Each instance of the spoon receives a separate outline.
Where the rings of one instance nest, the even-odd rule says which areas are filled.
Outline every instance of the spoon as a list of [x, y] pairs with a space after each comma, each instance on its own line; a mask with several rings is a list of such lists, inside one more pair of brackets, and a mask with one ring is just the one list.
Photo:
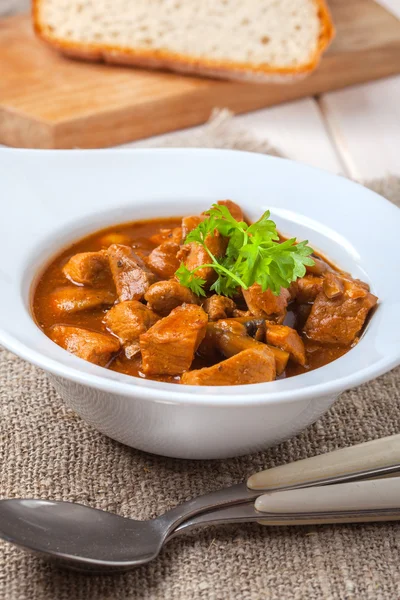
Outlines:
[[125, 569], [144, 564], [156, 558], [170, 533], [184, 520], [196, 514], [216, 507], [238, 503], [245, 503], [260, 496], [260, 492], [251, 490], [243, 483], [189, 500], [158, 517], [147, 521], [140, 521], [121, 517], [105, 511], [95, 509], [76, 503], [35, 499], [12, 499], [0, 500], [0, 537], [25, 548], [37, 552], [47, 554], [67, 562], [69, 567], [100, 569], [110, 567]]
[[[389, 474], [400, 470], [400, 434], [278, 467], [251, 476], [248, 481], [189, 500], [151, 521], [136, 521], [74, 503], [27, 499], [0, 500], [0, 537], [30, 550], [46, 554], [66, 562], [69, 567], [100, 570], [111, 568], [123, 570], [144, 564], [156, 558], [165, 542], [181, 523], [179, 532], [184, 531], [183, 522], [201, 513], [205, 513], [198, 523], [192, 518], [191, 527], [201, 524], [263, 519], [252, 503], [263, 491], [291, 490], [319, 485], [325, 485]], [[231, 512], [217, 515], [215, 508], [230, 507]]]

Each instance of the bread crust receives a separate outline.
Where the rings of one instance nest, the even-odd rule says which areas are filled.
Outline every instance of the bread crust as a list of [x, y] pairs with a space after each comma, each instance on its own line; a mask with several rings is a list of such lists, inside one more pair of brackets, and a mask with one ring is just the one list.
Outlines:
[[315, 69], [318, 65], [322, 55], [335, 36], [335, 28], [325, 0], [312, 0], [317, 4], [320, 29], [317, 47], [311, 58], [307, 63], [293, 67], [276, 67], [269, 65], [256, 65], [250, 62], [222, 61], [215, 59], [199, 58], [162, 49], [158, 50], [150, 49], [134, 49], [127, 47], [95, 43], [86, 44], [56, 37], [40, 20], [40, 6], [41, 0], [32, 0], [32, 11], [34, 31], [45, 42], [64, 55], [82, 60], [122, 65], [128, 65], [154, 69], [163, 69], [188, 74], [193, 74], [223, 79], [261, 83], [275, 82], [279, 83], [292, 81], [304, 77]]

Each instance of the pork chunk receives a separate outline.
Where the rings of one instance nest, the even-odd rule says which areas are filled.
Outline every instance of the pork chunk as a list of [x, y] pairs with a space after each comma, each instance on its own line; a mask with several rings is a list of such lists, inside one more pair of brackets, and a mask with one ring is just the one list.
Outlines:
[[107, 249], [111, 271], [114, 281], [120, 302], [131, 300], [140, 300], [152, 283], [156, 280], [156, 276], [151, 272], [140, 257], [136, 255], [130, 247], [122, 245], [114, 244]]
[[227, 207], [229, 211], [232, 216], [236, 221], [240, 222], [244, 220], [244, 217], [243, 212], [239, 205], [238, 205], [234, 202], [230, 200], [221, 200], [216, 203], [219, 205], [223, 205]]
[[181, 384], [210, 386], [237, 385], [266, 382], [274, 380], [276, 376], [274, 355], [267, 346], [260, 348], [253, 348], [245, 350], [215, 365], [198, 370], [190, 371], [183, 374], [181, 378]]
[[[191, 270], [203, 264], [209, 264], [210, 258], [205, 249], [199, 244], [195, 242], [191, 242], [182, 246], [177, 256], [178, 260], [186, 265], [189, 270]], [[205, 267], [196, 271], [196, 276], [200, 277], [206, 280], [207, 284], [211, 285], [215, 279], [215, 273], [213, 269], [209, 267]]]
[[203, 308], [208, 315], [210, 321], [217, 321], [221, 319], [225, 319], [228, 317], [232, 317], [234, 312], [236, 308], [234, 301], [227, 297], [214, 294], [203, 303]]
[[114, 302], [116, 298], [115, 294], [111, 291], [98, 289], [98, 290], [80, 287], [73, 286], [69, 287], [64, 287], [56, 289], [50, 296], [50, 305], [55, 313], [74, 313], [90, 309], [99, 308], [103, 306], [111, 306]]
[[339, 276], [332, 272], [327, 272], [324, 277], [323, 284], [323, 289], [326, 296], [331, 299], [339, 296], [343, 294], [345, 287], [344, 282]]
[[289, 353], [292, 360], [304, 366], [306, 363], [306, 359], [304, 343], [298, 333], [293, 329], [287, 326], [281, 325], [273, 325], [267, 324], [266, 339], [267, 343], [273, 346], [275, 346]]
[[106, 366], [114, 355], [120, 350], [120, 343], [116, 338], [106, 334], [91, 331], [83, 328], [63, 325], [54, 325], [51, 330], [50, 336], [53, 341], [71, 353], [85, 360], [101, 366]]
[[364, 292], [370, 292], [370, 287], [368, 283], [364, 282], [359, 279], [354, 279], [349, 275], [345, 273], [336, 274], [342, 281], [344, 285], [346, 290], [352, 297], [356, 297], [363, 296]]
[[296, 281], [297, 285], [296, 301], [300, 304], [304, 304], [308, 303], [313, 302], [320, 292], [322, 291], [324, 283], [324, 279], [322, 277], [318, 277], [311, 275], [306, 275], [304, 278], [300, 278]]
[[[206, 250], [203, 246], [196, 242], [191, 242], [182, 246], [180, 251], [177, 256], [178, 260], [183, 262], [190, 271], [204, 264], [210, 264], [211, 259]], [[227, 239], [220, 235], [220, 234], [217, 230], [213, 235], [209, 234], [204, 242], [213, 255], [218, 258], [224, 255], [227, 244]], [[213, 268], [209, 267], [205, 267], [196, 271], [196, 276], [205, 279], [207, 287], [209, 286], [214, 282], [217, 277], [217, 275]]]
[[332, 343], [346, 345], [352, 344], [360, 331], [370, 310], [377, 302], [377, 297], [372, 294], [363, 286], [356, 281], [344, 281], [345, 292], [335, 298], [328, 298], [323, 291], [318, 294], [305, 325], [304, 331], [310, 339], [323, 343]]
[[110, 309], [105, 315], [104, 322], [108, 330], [116, 336], [117, 336], [124, 348], [126, 356], [130, 358], [140, 351], [139, 344], [139, 336], [144, 333], [153, 325], [158, 321], [159, 317], [152, 311], [139, 301], [134, 300], [119, 303]]
[[205, 220], [206, 216], [207, 215], [198, 215], [194, 216], [189, 216], [183, 217], [182, 222], [182, 240], [184, 241], [189, 233], [198, 226], [201, 222]]
[[180, 246], [173, 242], [164, 242], [154, 249], [150, 254], [147, 260], [147, 263], [151, 270], [163, 279], [168, 279], [174, 275], [180, 264], [180, 262], [177, 258], [177, 254], [180, 250]]
[[110, 271], [108, 257], [106, 251], [102, 250], [97, 252], [87, 252], [74, 254], [64, 266], [62, 270], [64, 274], [71, 282], [84, 285], [97, 286], [105, 285], [104, 283], [110, 275]]
[[148, 304], [148, 307], [156, 313], [162, 316], [166, 316], [175, 308], [184, 304], [199, 304], [199, 299], [191, 290], [181, 285], [177, 280], [170, 280], [157, 282], [151, 285], [144, 297]]
[[195, 352], [205, 335], [208, 321], [206, 313], [197, 305], [188, 304], [176, 308], [166, 317], [160, 320], [145, 333], [140, 336], [140, 348], [142, 355], [142, 371], [148, 375], [178, 375], [189, 369], [193, 360]]
[[282, 322], [286, 314], [286, 308], [291, 295], [287, 288], [281, 288], [280, 294], [277, 296], [269, 289], [263, 292], [261, 286], [255, 282], [248, 290], [243, 290], [243, 294], [247, 305], [252, 314], [257, 317], [266, 317]]

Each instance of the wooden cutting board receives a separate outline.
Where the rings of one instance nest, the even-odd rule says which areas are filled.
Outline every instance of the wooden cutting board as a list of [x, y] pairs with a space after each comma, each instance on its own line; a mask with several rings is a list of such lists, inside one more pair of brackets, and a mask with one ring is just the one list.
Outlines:
[[330, 5], [337, 30], [337, 36], [315, 73], [297, 83], [259, 85], [229, 82], [74, 61], [62, 57], [34, 37], [28, 15], [13, 17], [0, 21], [0, 143], [17, 147], [42, 148], [92, 148], [110, 146], [206, 122], [214, 107], [228, 107], [236, 114], [395, 74], [400, 72], [400, 21], [372, 0], [330, 0]]

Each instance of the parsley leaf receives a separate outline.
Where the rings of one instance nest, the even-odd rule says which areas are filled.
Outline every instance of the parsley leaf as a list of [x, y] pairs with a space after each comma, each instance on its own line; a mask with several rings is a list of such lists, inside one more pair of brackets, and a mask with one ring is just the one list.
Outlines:
[[[209, 289], [227, 297], [234, 296], [239, 286], [246, 290], [255, 283], [259, 284], [263, 291], [270, 289], [275, 295], [279, 294], [282, 287], [286, 288], [299, 277], [303, 277], [306, 271], [306, 267], [315, 264], [310, 255], [313, 251], [305, 241], [297, 243], [295, 237], [281, 243], [274, 221], [270, 220], [270, 212], [266, 211], [257, 222], [249, 226], [244, 222], [236, 221], [226, 206], [215, 204], [206, 212], [207, 218], [188, 234], [184, 243], [196, 242], [204, 247], [211, 259], [211, 263], [200, 265], [191, 271], [182, 263], [176, 273], [179, 281], [198, 295], [205, 296], [205, 280], [195, 275], [196, 271], [207, 266], [213, 268], [219, 276]], [[207, 244], [207, 236], [212, 235], [217, 231], [229, 240], [224, 257], [217, 259], [211, 252]]]
[[206, 280], [193, 274], [195, 273], [188, 269], [182, 261], [179, 267], [175, 274], [182, 285], [188, 288], [195, 294], [199, 296], [205, 296], [206, 294], [204, 287]]
[[214, 231], [217, 227], [217, 219], [215, 216], [211, 216], [200, 222], [196, 228], [189, 232], [190, 233], [186, 236], [185, 243], [194, 242], [200, 243], [204, 245], [206, 239], [209, 234], [213, 234]]
[[248, 227], [247, 232], [250, 235], [254, 235], [258, 234], [265, 241], [275, 241], [279, 240], [279, 236], [277, 232], [275, 223], [270, 219], [270, 211], [267, 210], [262, 216], [259, 220], [252, 225]]

